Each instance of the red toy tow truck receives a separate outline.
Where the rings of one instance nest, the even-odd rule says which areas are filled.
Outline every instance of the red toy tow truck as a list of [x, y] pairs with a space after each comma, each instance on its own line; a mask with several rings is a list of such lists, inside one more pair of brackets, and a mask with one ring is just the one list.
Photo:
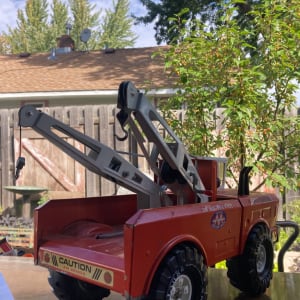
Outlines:
[[[143, 93], [139, 92], [131, 82], [122, 82], [119, 88], [118, 103], [119, 112], [117, 116], [126, 138], [128, 125], [138, 142], [154, 173], [154, 179], [150, 179], [116, 151], [30, 106], [23, 106], [19, 112], [19, 126], [31, 127], [90, 170], [134, 192], [135, 194], [50, 201], [35, 210], [34, 221], [34, 262], [50, 270], [49, 282], [58, 299], [83, 300], [103, 299], [108, 296], [111, 290], [123, 295], [129, 300], [201, 300], [207, 298], [207, 268], [223, 260], [227, 260], [228, 276], [231, 283], [240, 290], [254, 296], [265, 292], [272, 278], [273, 256], [273, 245], [278, 235], [276, 221], [279, 201], [273, 194], [261, 193], [249, 193], [248, 174], [251, 168], [245, 168], [241, 173], [238, 191], [219, 188], [218, 169], [220, 162], [216, 159], [193, 157], [188, 154], [181, 142]], [[85, 152], [79, 151], [60, 137], [57, 132], [61, 132], [85, 145]], [[150, 152], [144, 145], [146, 138], [152, 146]], [[22, 158], [17, 166], [17, 172], [25, 165]], [[164, 137], [157, 128], [157, 124], [164, 129]]]

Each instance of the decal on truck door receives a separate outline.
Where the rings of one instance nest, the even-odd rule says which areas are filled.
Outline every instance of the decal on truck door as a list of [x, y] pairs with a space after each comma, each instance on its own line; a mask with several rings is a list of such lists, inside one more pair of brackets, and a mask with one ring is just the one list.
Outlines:
[[225, 225], [226, 221], [226, 215], [225, 211], [216, 211], [211, 218], [211, 227], [215, 229], [220, 229]]
[[113, 286], [113, 272], [109, 270], [95, 266], [89, 263], [84, 262], [71, 258], [56, 254], [46, 251], [42, 251], [40, 257], [40, 263], [46, 266], [54, 267], [59, 270], [63, 272], [74, 274], [84, 277], [97, 282], [102, 283], [109, 286]]

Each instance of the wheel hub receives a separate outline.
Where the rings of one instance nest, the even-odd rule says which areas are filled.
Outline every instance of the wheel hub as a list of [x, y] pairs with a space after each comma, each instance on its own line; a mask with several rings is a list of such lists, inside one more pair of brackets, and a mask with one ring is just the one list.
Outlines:
[[190, 279], [187, 275], [181, 274], [175, 280], [170, 290], [170, 295], [169, 300], [191, 300], [192, 294], [192, 284]]
[[260, 245], [258, 249], [256, 265], [257, 271], [258, 273], [262, 273], [264, 271], [266, 264], [267, 259], [266, 250], [264, 246], [262, 245]]

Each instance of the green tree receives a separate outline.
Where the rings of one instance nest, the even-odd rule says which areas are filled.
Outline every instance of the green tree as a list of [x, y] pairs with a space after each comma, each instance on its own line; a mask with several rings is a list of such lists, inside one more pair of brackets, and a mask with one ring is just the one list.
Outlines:
[[103, 47], [121, 48], [130, 47], [134, 46], [135, 41], [137, 37], [131, 29], [133, 24], [133, 19], [128, 16], [129, 8], [129, 0], [117, 0], [117, 2], [113, 1], [113, 10], [107, 9], [106, 12], [102, 25], [101, 23], [100, 47], [105, 48]]
[[9, 32], [6, 36], [8, 42], [10, 46], [10, 50], [12, 53], [27, 52], [40, 52], [49, 50], [49, 45], [45, 42], [47, 41], [48, 33], [47, 19], [48, 15], [47, 11], [48, 5], [47, 0], [27, 0], [25, 8], [25, 14], [22, 10], [18, 10], [17, 17], [17, 27], [13, 29], [9, 26], [8, 31]]
[[[252, 8], [251, 15], [256, 29], [247, 28], [241, 29], [237, 19], [235, 1], [224, 4], [224, 14], [219, 25], [210, 31], [205, 23], [197, 22], [192, 33], [185, 30], [181, 31], [182, 41], [172, 46], [165, 56], [167, 68], [172, 76], [176, 75], [178, 91], [177, 96], [170, 99], [165, 108], [172, 125], [192, 153], [198, 155], [213, 155], [218, 151], [225, 154], [229, 159], [229, 172], [233, 180], [232, 184], [238, 181], [238, 172], [246, 165], [253, 167], [252, 175], [257, 175], [262, 180], [252, 188], [257, 189], [264, 184], [284, 188], [295, 189], [300, 180], [299, 169], [300, 145], [300, 118], [291, 114], [295, 103], [294, 93], [296, 89], [295, 80], [299, 80], [300, 28], [300, 8], [296, 0], [287, 0], [275, 1], [267, 0]], [[186, 117], [182, 123], [172, 116], [170, 108], [183, 105], [187, 105]], [[260, 41], [256, 48], [247, 42], [252, 35], [256, 35], [259, 31]], [[217, 117], [215, 108], [221, 105], [224, 112]], [[255, 57], [247, 55], [248, 47], [254, 48]], [[177, 17], [182, 22], [180, 13]], [[221, 125], [216, 129], [216, 123]]]
[[[69, 6], [71, 11], [72, 19], [72, 24], [71, 37], [75, 40], [75, 49], [84, 49], [84, 44], [80, 40], [80, 35], [83, 29], [87, 28], [92, 29], [96, 29], [96, 32], [99, 24], [99, 18], [101, 11], [96, 11], [96, 5], [90, 4], [88, 0], [69, 0]], [[90, 48], [93, 49], [97, 46], [97, 38], [98, 34], [94, 31], [89, 41]]]
[[56, 47], [56, 41], [61, 35], [65, 34], [66, 29], [65, 29], [67, 21], [68, 21], [68, 9], [64, 2], [61, 0], [53, 0], [51, 7], [50, 21], [49, 30], [49, 43], [54, 47]]
[[0, 34], [0, 54], [9, 54], [10, 52], [10, 47], [7, 41], [7, 38], [5, 34], [3, 33], [4, 34]]
[[175, 40], [176, 40], [183, 25], [182, 23], [179, 23], [180, 26], [174, 26], [173, 20], [169, 19], [172, 18], [185, 8], [188, 8], [182, 16], [181, 14], [181, 18], [185, 20], [195, 20], [197, 15], [199, 16], [201, 14], [204, 19], [211, 18], [211, 14], [212, 14], [217, 5], [216, 1], [208, 0], [164, 0], [160, 1], [144, 0], [139, 1], [145, 6], [147, 10], [147, 14], [144, 16], [135, 16], [137, 23], [141, 23], [148, 24], [153, 22], [155, 23], [154, 28], [156, 32], [155, 37], [158, 44], [160, 44], [163, 42], [170, 43]]
[[[180, 31], [184, 25], [182, 22], [187, 20], [191, 21], [197, 19], [205, 23], [210, 24], [211, 28], [219, 25], [224, 12], [224, 6], [222, 1], [208, 0], [191, 0], [193, 1], [185, 0], [163, 0], [159, 1], [147, 0], [139, 0], [147, 8], [147, 14], [143, 16], [135, 16], [136, 22], [147, 24], [154, 22], [154, 28], [156, 32], [155, 37], [158, 44], [165, 42], [169, 44], [177, 41], [179, 36]], [[238, 21], [238, 25], [242, 28], [253, 28], [253, 17], [250, 12], [262, 1], [256, 0], [238, 0], [236, 1], [231, 1], [231, 3], [236, 9], [234, 18]], [[173, 17], [183, 11], [184, 8], [185, 10], [184, 14], [181, 13], [181, 23], [174, 26]], [[252, 34], [250, 44], [256, 44], [258, 37]]]
[[119, 0], [113, 3], [113, 10], [106, 10], [106, 15], [104, 15], [102, 26], [99, 21], [101, 10], [97, 11], [95, 3], [93, 5], [87, 0], [68, 0], [68, 3], [64, 0], [53, 0], [50, 9], [48, 10], [48, 0], [27, 0], [25, 10], [19, 10], [17, 13], [17, 26], [14, 28], [8, 27], [8, 33], [3, 33], [0, 48], [1, 54], [27, 52], [33, 53], [38, 52], [47, 52], [52, 48], [57, 46], [57, 38], [66, 33], [66, 23], [70, 23], [72, 27], [70, 34], [75, 44], [75, 49], [79, 50], [83, 50], [87, 47], [81, 40], [81, 34], [83, 30], [87, 28], [91, 30], [91, 36], [88, 42], [88, 48], [92, 50], [102, 48], [107, 44], [111, 47], [119, 48], [133, 46], [136, 39], [135, 34], [131, 31], [132, 19], [128, 16], [129, 4], [129, 0]]

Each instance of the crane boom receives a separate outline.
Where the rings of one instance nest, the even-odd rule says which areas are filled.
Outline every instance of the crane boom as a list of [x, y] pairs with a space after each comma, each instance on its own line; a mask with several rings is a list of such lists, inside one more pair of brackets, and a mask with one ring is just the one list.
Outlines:
[[[120, 111], [117, 116], [124, 131], [124, 126], [129, 125], [139, 144], [153, 171], [161, 180], [169, 188], [181, 199], [180, 202], [186, 202], [192, 193], [196, 201], [207, 202], [207, 197], [203, 194], [205, 188], [197, 171], [195, 166], [181, 141], [172, 130], [144, 94], [138, 91], [130, 81], [121, 83], [119, 88], [118, 107]], [[144, 146], [145, 138], [147, 138], [149, 143], [152, 143], [152, 149], [150, 154]], [[160, 167], [156, 164], [159, 154], [163, 162]], [[158, 128], [166, 135], [164, 138]]]
[[[206, 202], [209, 198], [204, 194], [205, 188], [194, 164], [183, 144], [143, 93], [139, 92], [130, 81], [120, 83], [117, 106], [120, 110], [117, 117], [124, 132], [126, 133], [125, 125], [129, 125], [152, 170], [158, 179], [156, 184], [142, 172], [113, 149], [76, 130], [29, 105], [23, 106], [19, 111], [19, 126], [30, 127], [39, 133], [66, 153], [93, 172], [138, 194], [138, 208], [158, 207], [162, 205], [162, 193], [169, 188], [177, 197], [177, 203], [181, 204], [189, 202]], [[59, 133], [62, 133], [80, 143], [84, 145], [84, 151], [81, 151], [63, 139]], [[152, 146], [151, 151], [147, 150], [144, 144], [146, 137]], [[162, 136], [155, 124], [158, 123], [166, 136]], [[21, 168], [25, 164], [19, 164]], [[164, 199], [168, 198], [164, 194]]]
[[[66, 153], [91, 171], [104, 177], [109, 180], [118, 184], [138, 194], [138, 208], [158, 207], [161, 206], [160, 201], [161, 190], [159, 186], [114, 150], [107, 146], [74, 129], [29, 105], [24, 105], [19, 111], [19, 125], [25, 127], [30, 127], [39, 133]], [[59, 136], [59, 132], [63, 133], [69, 137], [72, 138], [85, 146], [85, 151], [82, 152]]]

